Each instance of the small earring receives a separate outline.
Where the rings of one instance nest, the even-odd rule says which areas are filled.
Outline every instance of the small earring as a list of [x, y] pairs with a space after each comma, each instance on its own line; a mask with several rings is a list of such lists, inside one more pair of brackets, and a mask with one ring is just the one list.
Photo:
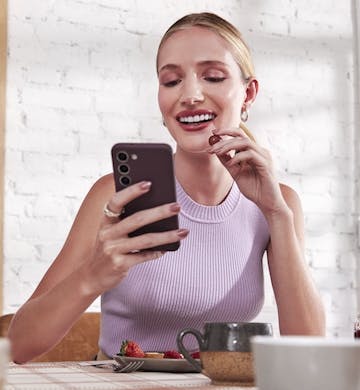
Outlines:
[[166, 126], [166, 124], [164, 118], [162, 118], [162, 123], [165, 128]]
[[246, 107], [245, 106], [243, 110], [242, 108], [241, 115], [241, 119], [244, 123], [245, 122], [248, 120], [248, 111]]

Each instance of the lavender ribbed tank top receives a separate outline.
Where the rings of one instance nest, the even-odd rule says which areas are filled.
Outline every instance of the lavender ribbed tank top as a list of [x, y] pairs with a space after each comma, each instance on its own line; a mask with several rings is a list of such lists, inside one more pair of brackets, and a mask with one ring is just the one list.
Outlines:
[[[177, 197], [182, 209], [179, 215], [180, 227], [189, 229], [189, 236], [182, 241], [179, 250], [175, 252], [169, 252], [159, 259], [140, 264], [132, 268], [125, 279], [114, 288], [103, 294], [101, 300], [102, 321], [100, 339], [100, 349], [109, 356], [119, 352], [120, 342], [125, 339], [134, 339], [145, 351], [158, 351], [176, 349], [176, 336], [179, 330], [188, 327], [192, 327], [202, 330], [205, 321], [251, 321], [263, 307], [264, 295], [262, 258], [269, 240], [269, 232], [265, 218], [257, 206], [240, 193], [238, 186], [234, 183], [224, 202], [216, 206], [204, 206], [196, 203], [187, 195], [179, 183], [177, 183]], [[189, 337], [186, 344], [190, 348], [196, 348], [196, 341]]]

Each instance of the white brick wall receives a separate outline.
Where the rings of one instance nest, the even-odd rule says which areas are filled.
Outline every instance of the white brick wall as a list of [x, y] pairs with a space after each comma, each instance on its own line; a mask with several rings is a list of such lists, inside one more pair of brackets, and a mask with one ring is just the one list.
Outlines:
[[[295, 188], [302, 198], [305, 215], [307, 239], [306, 250], [308, 262], [325, 303], [328, 318], [327, 333], [351, 336], [352, 322], [356, 315], [357, 277], [359, 256], [356, 238], [356, 221], [359, 210], [356, 175], [360, 165], [355, 159], [354, 142], [359, 139], [355, 122], [359, 117], [358, 98], [354, 92], [356, 83], [352, 7], [351, 1], [319, 0], [269, 0], [265, 2], [234, 0], [153, 0], [56, 0], [10, 0], [9, 5], [9, 39], [7, 100], [5, 238], [5, 312], [15, 311], [29, 296], [62, 245], [81, 201], [93, 182], [111, 169], [110, 146], [120, 140], [143, 140], [172, 142], [162, 125], [156, 101], [157, 84], [154, 59], [157, 46], [162, 33], [174, 21], [185, 13], [206, 10], [217, 12], [238, 26], [252, 50], [260, 84], [260, 94], [250, 113], [249, 126], [261, 142], [272, 151], [281, 179]], [[258, 319], [272, 321], [276, 328], [277, 318], [268, 276], [265, 308]]]

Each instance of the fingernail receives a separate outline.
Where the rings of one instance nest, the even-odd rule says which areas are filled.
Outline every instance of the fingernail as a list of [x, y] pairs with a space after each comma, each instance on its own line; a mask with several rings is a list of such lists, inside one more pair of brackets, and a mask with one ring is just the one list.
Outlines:
[[174, 203], [170, 205], [170, 211], [175, 212], [179, 212], [180, 210], [180, 205], [178, 203]]
[[167, 251], [158, 251], [154, 252], [154, 254], [156, 257], [160, 257], [164, 255], [166, 252]]
[[177, 234], [179, 237], [184, 238], [188, 235], [189, 231], [188, 229], [179, 229], [177, 232]]
[[143, 190], [148, 190], [151, 186], [152, 183], [149, 181], [143, 181], [139, 183], [139, 187]]

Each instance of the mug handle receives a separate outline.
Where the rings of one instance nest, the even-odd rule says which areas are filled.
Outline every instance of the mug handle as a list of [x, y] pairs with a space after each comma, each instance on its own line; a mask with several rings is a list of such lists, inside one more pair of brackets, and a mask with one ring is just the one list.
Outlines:
[[200, 349], [201, 350], [203, 343], [204, 345], [204, 340], [202, 335], [198, 330], [190, 328], [188, 328], [181, 331], [180, 332], [177, 336], [177, 342], [178, 348], [180, 351], [189, 362], [198, 372], [202, 372], [202, 367], [200, 363], [193, 358], [185, 347], [183, 343], [183, 338], [188, 334], [192, 334], [197, 339]]

